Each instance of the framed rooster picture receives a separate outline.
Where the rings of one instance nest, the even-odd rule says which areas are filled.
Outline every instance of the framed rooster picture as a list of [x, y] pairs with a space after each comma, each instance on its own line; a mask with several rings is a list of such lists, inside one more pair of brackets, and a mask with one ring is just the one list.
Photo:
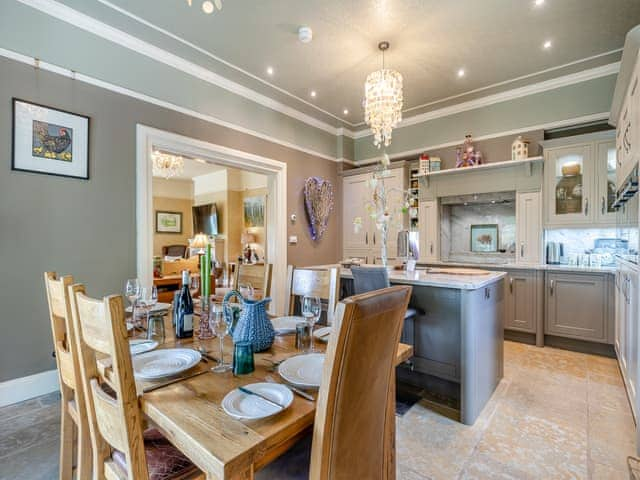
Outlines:
[[12, 170], [31, 172], [84, 179], [89, 179], [89, 117], [13, 98], [13, 133]]

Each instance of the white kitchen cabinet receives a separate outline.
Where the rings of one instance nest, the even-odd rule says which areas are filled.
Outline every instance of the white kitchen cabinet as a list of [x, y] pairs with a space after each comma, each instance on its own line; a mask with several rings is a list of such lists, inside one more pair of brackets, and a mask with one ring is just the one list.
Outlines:
[[597, 142], [595, 146], [596, 158], [596, 197], [597, 203], [595, 212], [596, 214], [596, 223], [601, 224], [608, 224], [615, 225], [616, 221], [616, 211], [613, 207], [616, 193], [616, 181], [617, 165], [615, 140]]
[[516, 263], [523, 264], [537, 264], [541, 263], [541, 242], [542, 236], [541, 213], [542, 204], [541, 197], [541, 192], [517, 192], [516, 197]]
[[[367, 210], [366, 205], [372, 198], [372, 190], [370, 182], [372, 176], [372, 172], [368, 172], [343, 177], [343, 232], [343, 258], [366, 258], [367, 263], [373, 263], [375, 258], [381, 256], [381, 233]], [[380, 179], [384, 184], [387, 194], [389, 209], [392, 213], [393, 219], [389, 225], [387, 248], [387, 258], [395, 257], [397, 252], [397, 236], [399, 231], [408, 228], [408, 213], [402, 213], [404, 198], [403, 192], [407, 187], [407, 175], [404, 167], [390, 169], [387, 175]], [[357, 232], [353, 224], [356, 218], [361, 219], [362, 225]]]
[[419, 209], [419, 240], [420, 244], [419, 249], [421, 262], [438, 261], [440, 256], [439, 240], [440, 234], [440, 222], [439, 209], [437, 200], [419, 202]]
[[618, 156], [618, 164], [619, 172], [617, 176], [617, 187], [619, 189], [637, 162], [640, 149], [638, 145], [640, 130], [637, 122], [640, 121], [640, 93], [638, 83], [640, 76], [639, 74], [640, 64], [636, 64], [635, 70], [631, 78], [620, 112], [617, 125], [616, 145]]
[[635, 414], [638, 415], [638, 408], [639, 364], [639, 327], [638, 316], [640, 312], [639, 308], [640, 280], [638, 271], [624, 262], [622, 262], [616, 275], [615, 302], [616, 306], [615, 317], [615, 330], [614, 345], [629, 399]]

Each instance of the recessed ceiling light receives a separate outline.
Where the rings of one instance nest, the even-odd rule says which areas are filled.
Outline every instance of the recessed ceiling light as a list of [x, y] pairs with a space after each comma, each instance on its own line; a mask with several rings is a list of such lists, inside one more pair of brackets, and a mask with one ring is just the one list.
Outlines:
[[536, 6], [540, 6], [544, 4], [545, 0], [535, 0], [535, 4]]
[[213, 13], [214, 9], [214, 5], [212, 1], [207, 0], [202, 3], [202, 9], [204, 13], [209, 14]]
[[310, 92], [310, 96], [314, 98], [316, 97], [317, 93], [315, 90], [313, 90]]
[[348, 109], [344, 109], [343, 112], [344, 115], [348, 115], [349, 112]]
[[458, 70], [457, 75], [459, 77], [464, 77], [465, 75], [465, 70], [461, 68], [461, 69]]
[[549, 40], [548, 40], [544, 42], [543, 47], [545, 49], [547, 49], [551, 48], [552, 44], [553, 43]]
[[274, 70], [271, 66], [267, 67], [266, 71], [268, 75], [272, 75], [274, 74]]

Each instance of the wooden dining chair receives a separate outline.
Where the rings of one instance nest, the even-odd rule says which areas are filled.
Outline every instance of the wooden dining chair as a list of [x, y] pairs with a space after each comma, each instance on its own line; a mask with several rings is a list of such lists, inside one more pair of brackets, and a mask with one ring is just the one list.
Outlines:
[[296, 303], [296, 298], [306, 296], [314, 296], [318, 297], [327, 304], [327, 322], [330, 326], [335, 319], [335, 309], [339, 298], [340, 280], [340, 265], [333, 265], [323, 268], [299, 268], [289, 265], [288, 270], [288, 276], [286, 296], [288, 300], [288, 314], [292, 316], [295, 312]]
[[263, 290], [263, 297], [269, 297], [271, 293], [272, 267], [272, 264], [264, 263], [266, 264], [240, 264], [236, 266], [234, 277], [233, 286], [234, 289], [238, 289], [241, 284], [250, 284], [255, 289]]
[[396, 286], [347, 298], [338, 304], [334, 331], [328, 345], [317, 402], [310, 453], [304, 440], [256, 474], [256, 480], [276, 479], [283, 480], [338, 480], [345, 479], [390, 480], [395, 478], [394, 462], [395, 450], [395, 361], [405, 312], [411, 293], [411, 286]]
[[[83, 285], [77, 284], [69, 287], [72, 314], [79, 354], [81, 378], [85, 393], [93, 454], [93, 478], [97, 480], [109, 479], [148, 480], [204, 479], [203, 474], [156, 429], [144, 430], [144, 422], [135, 383], [124, 316], [123, 299], [118, 294], [97, 300], [86, 296]], [[98, 364], [98, 359], [109, 357], [111, 366], [107, 368]]]
[[48, 303], [61, 395], [61, 430], [59, 468], [59, 478], [64, 480], [72, 478], [74, 461], [74, 447], [77, 453], [76, 464], [76, 478], [91, 478], [91, 448], [89, 428], [86, 413], [86, 404], [80, 380], [79, 364], [71, 313], [71, 307], [67, 287], [73, 283], [73, 276], [64, 276], [57, 278], [56, 272], [44, 272], [45, 287]]

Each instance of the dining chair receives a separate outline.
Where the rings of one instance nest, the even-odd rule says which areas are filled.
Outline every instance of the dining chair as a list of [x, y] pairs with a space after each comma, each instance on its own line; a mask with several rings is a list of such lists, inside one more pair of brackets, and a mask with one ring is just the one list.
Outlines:
[[335, 317], [335, 309], [339, 298], [340, 278], [340, 265], [332, 265], [322, 268], [299, 268], [289, 265], [288, 270], [288, 277], [286, 294], [285, 298], [288, 298], [288, 314], [292, 316], [295, 312], [296, 303], [296, 298], [306, 296], [315, 296], [327, 303], [327, 324], [331, 325]]
[[[69, 287], [73, 322], [77, 333], [76, 340], [78, 347], [81, 378], [85, 393], [93, 454], [93, 479], [151, 480], [204, 479], [204, 475], [156, 429], [144, 430], [144, 420], [136, 388], [124, 316], [123, 299], [119, 294], [97, 299], [86, 296], [84, 286], [79, 283]], [[110, 357], [110, 367], [98, 363], [99, 358]]]
[[54, 350], [59, 378], [61, 397], [61, 431], [59, 467], [59, 478], [64, 480], [72, 478], [74, 459], [74, 447], [77, 453], [76, 464], [76, 478], [89, 478], [91, 474], [91, 446], [89, 429], [86, 412], [86, 404], [81, 384], [78, 354], [75, 339], [68, 288], [73, 282], [73, 276], [63, 276], [58, 278], [55, 272], [44, 272], [44, 278], [53, 337]]
[[231, 283], [229, 287], [216, 288], [215, 295], [217, 301], [221, 301], [228, 292], [232, 290], [238, 290], [241, 284], [250, 284], [254, 289], [262, 291], [262, 298], [269, 297], [271, 293], [272, 271], [272, 264], [265, 263], [261, 264], [244, 264], [240, 263], [235, 266]]
[[[390, 286], [388, 271], [387, 267], [360, 267], [354, 266], [350, 269], [353, 277], [354, 291], [355, 294], [360, 294], [371, 291], [387, 288]], [[405, 319], [401, 341], [413, 345], [414, 335], [413, 337], [415, 319], [419, 312], [413, 308], [407, 308], [405, 315]]]
[[278, 479], [283, 480], [325, 480], [352, 479], [387, 480], [395, 478], [394, 464], [395, 448], [395, 360], [405, 312], [411, 293], [411, 286], [395, 286], [347, 298], [339, 303], [336, 310], [335, 331], [328, 344], [317, 402], [310, 453], [308, 441], [302, 441], [256, 474], [256, 480]]

